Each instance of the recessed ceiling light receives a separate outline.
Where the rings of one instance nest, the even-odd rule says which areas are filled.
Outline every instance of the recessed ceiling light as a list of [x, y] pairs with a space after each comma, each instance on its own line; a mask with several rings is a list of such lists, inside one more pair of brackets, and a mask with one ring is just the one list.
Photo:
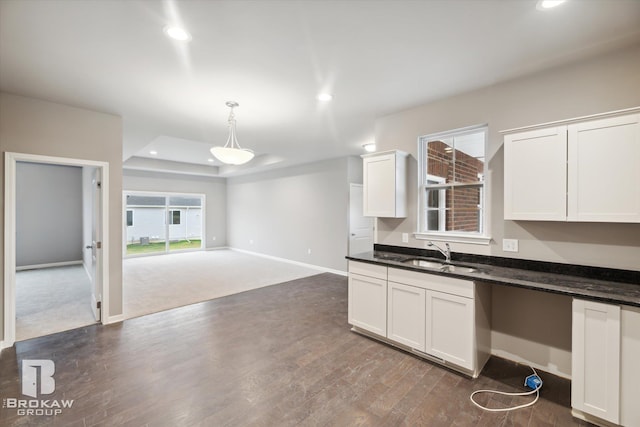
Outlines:
[[324, 101], [325, 102], [330, 101], [334, 98], [333, 97], [331, 94], [327, 93], [321, 93], [317, 95], [317, 99], [320, 101]]
[[365, 145], [364, 143], [362, 147], [366, 150], [364, 151], [370, 152], [374, 152], [376, 149], [376, 144], [374, 143], [366, 143]]
[[555, 7], [558, 6], [566, 1], [567, 0], [539, 0], [537, 4], [537, 9], [542, 10], [547, 10]]
[[152, 155], [156, 155], [159, 153], [155, 150], [152, 150], [148, 153]]
[[191, 37], [190, 33], [183, 28], [175, 26], [165, 26], [163, 30], [166, 35], [170, 38], [179, 41], [190, 41]]

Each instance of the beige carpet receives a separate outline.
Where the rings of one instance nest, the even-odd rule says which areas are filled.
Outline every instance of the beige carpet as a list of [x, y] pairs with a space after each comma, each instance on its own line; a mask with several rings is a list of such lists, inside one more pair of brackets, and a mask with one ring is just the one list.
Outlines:
[[214, 250], [124, 259], [123, 264], [124, 318], [131, 318], [262, 287], [310, 276], [321, 273], [319, 270], [230, 250]]
[[91, 283], [82, 265], [28, 270], [16, 272], [16, 341], [20, 341], [80, 327], [95, 323], [91, 308]]

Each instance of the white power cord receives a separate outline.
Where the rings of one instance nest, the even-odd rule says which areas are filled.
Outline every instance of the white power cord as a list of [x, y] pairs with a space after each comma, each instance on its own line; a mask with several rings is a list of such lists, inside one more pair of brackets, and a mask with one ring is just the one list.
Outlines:
[[[529, 378], [534, 377], [531, 382], [533, 383], [535, 388], [528, 392], [513, 393], [490, 390], [477, 390], [470, 395], [471, 402], [478, 407], [484, 410], [492, 412], [502, 412], [515, 410], [525, 408], [531, 406], [536, 403], [539, 398], [539, 390], [542, 386], [542, 381], [533, 367], [531, 368], [535, 374], [525, 378], [525, 386], [532, 387], [529, 383]], [[524, 396], [531, 395], [535, 393], [536, 395], [535, 399], [531, 402], [513, 407], [503, 408], [488, 408], [479, 404], [474, 400], [473, 396], [480, 393], [491, 393], [510, 396]]]

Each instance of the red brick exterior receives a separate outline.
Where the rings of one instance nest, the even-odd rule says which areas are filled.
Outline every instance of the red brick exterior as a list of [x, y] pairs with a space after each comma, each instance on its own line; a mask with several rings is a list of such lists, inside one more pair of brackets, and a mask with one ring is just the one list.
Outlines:
[[[442, 141], [429, 141], [427, 145], [427, 173], [431, 175], [446, 178], [446, 183], [478, 183], [478, 174], [484, 174], [484, 162], [466, 154], [459, 150], [455, 150], [455, 166], [454, 162], [454, 150]], [[479, 232], [479, 224], [480, 214], [478, 210], [481, 192], [479, 187], [457, 187], [446, 190], [446, 231], [453, 231]]]

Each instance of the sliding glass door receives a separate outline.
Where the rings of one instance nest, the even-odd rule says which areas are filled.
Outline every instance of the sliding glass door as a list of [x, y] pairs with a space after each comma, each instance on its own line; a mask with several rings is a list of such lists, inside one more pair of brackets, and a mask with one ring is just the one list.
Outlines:
[[198, 249], [202, 247], [202, 201], [201, 197], [183, 196], [173, 196], [169, 198], [168, 214], [169, 222], [169, 250]]
[[203, 248], [203, 223], [204, 195], [131, 193], [125, 193], [126, 207], [125, 225], [126, 229], [126, 256], [131, 256], [185, 250], [195, 250]]

